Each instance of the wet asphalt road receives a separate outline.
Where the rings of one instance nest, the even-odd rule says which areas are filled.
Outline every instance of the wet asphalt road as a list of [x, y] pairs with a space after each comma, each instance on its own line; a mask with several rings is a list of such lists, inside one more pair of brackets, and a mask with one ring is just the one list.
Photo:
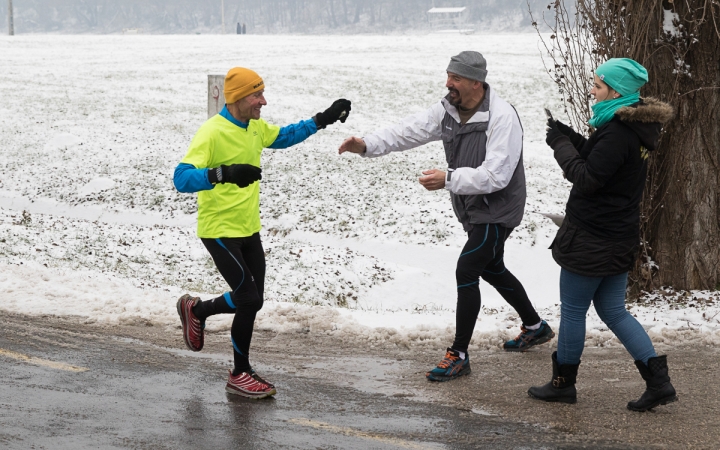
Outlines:
[[[84, 448], [199, 449], [229, 448], [246, 449], [380, 449], [573, 448], [586, 447], [577, 443], [568, 443], [562, 433], [471, 410], [459, 409], [402, 395], [375, 393], [349, 386], [345, 379], [324, 379], [322, 369], [299, 374], [261, 366], [255, 367], [277, 385], [278, 395], [273, 399], [251, 400], [237, 397], [223, 392], [230, 360], [221, 353], [196, 353], [129, 338], [71, 325], [56, 326], [41, 319], [5, 315], [0, 322], [0, 363], [3, 367], [0, 382], [0, 447], [14, 449], [80, 449]], [[595, 442], [588, 447], [627, 448], [613, 443]]]

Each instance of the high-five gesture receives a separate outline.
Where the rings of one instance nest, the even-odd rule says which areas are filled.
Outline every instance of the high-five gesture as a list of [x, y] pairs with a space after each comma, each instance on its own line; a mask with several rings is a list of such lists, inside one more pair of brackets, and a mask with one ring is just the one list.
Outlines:
[[345, 152], [349, 152], [359, 154], [363, 154], [366, 150], [366, 145], [363, 139], [355, 137], [350, 137], [343, 142], [339, 148], [339, 155]]
[[351, 111], [351, 101], [344, 99], [338, 99], [327, 109], [323, 112], [318, 112], [314, 118], [318, 129], [323, 129], [328, 125], [332, 124], [339, 120], [343, 124]]

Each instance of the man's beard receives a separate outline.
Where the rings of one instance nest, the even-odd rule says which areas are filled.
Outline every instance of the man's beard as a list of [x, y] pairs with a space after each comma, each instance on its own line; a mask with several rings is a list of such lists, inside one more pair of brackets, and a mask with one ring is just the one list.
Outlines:
[[452, 106], [458, 107], [462, 104], [462, 100], [459, 93], [460, 92], [455, 89], [450, 88], [448, 89], [449, 93], [454, 94], [454, 98], [453, 96], [450, 97], [449, 102]]

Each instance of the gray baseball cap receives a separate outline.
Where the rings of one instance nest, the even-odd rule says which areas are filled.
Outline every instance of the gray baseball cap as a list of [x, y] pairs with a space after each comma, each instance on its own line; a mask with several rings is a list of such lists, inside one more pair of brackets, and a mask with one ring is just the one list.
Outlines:
[[447, 72], [451, 72], [466, 78], [479, 81], [484, 82], [487, 74], [485, 58], [479, 52], [471, 51], [463, 51], [457, 55], [453, 56], [447, 68]]

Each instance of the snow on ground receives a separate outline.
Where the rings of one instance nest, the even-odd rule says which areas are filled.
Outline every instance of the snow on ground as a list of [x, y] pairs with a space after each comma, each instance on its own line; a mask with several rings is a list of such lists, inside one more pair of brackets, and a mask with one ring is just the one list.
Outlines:
[[[0, 148], [3, 168], [0, 180], [0, 291], [4, 293], [0, 309], [32, 314], [80, 315], [90, 322], [131, 323], [178, 327], [174, 300], [186, 291], [208, 299], [227, 289], [194, 231], [195, 196], [175, 192], [171, 175], [198, 126], [206, 119], [207, 74], [222, 74], [235, 64], [255, 68], [266, 80], [265, 120], [282, 125], [310, 117], [341, 96], [354, 101], [349, 121], [331, 126], [294, 148], [264, 152], [261, 208], [268, 265], [265, 306], [258, 317], [257, 327], [278, 332], [319, 332], [372, 345], [380, 339], [405, 347], [415, 345], [448, 346], [454, 333], [455, 262], [466, 237], [453, 215], [447, 192], [426, 192], [416, 181], [423, 169], [446, 167], [440, 143], [374, 160], [336, 154], [344, 137], [363, 134], [425, 108], [444, 95], [445, 70], [450, 56], [467, 49], [480, 50], [488, 61], [488, 83], [518, 108], [526, 133], [524, 155], [528, 194], [525, 219], [507, 242], [506, 264], [520, 278], [543, 317], [558, 325], [558, 269], [547, 249], [557, 227], [538, 213], [562, 214], [569, 189], [544, 142], [543, 105], [560, 112], [555, 89], [543, 71], [534, 34], [516, 35], [340, 36], [0, 36], [3, 65], [0, 75]], [[647, 296], [628, 306], [659, 343], [691, 339], [710, 342], [720, 331], [719, 292], [666, 292]], [[483, 305], [471, 348], [493, 348], [518, 331], [518, 317], [490, 287], [482, 283]], [[619, 345], [593, 312], [588, 327], [588, 345]], [[227, 332], [232, 317], [213, 317], [207, 329]]]

